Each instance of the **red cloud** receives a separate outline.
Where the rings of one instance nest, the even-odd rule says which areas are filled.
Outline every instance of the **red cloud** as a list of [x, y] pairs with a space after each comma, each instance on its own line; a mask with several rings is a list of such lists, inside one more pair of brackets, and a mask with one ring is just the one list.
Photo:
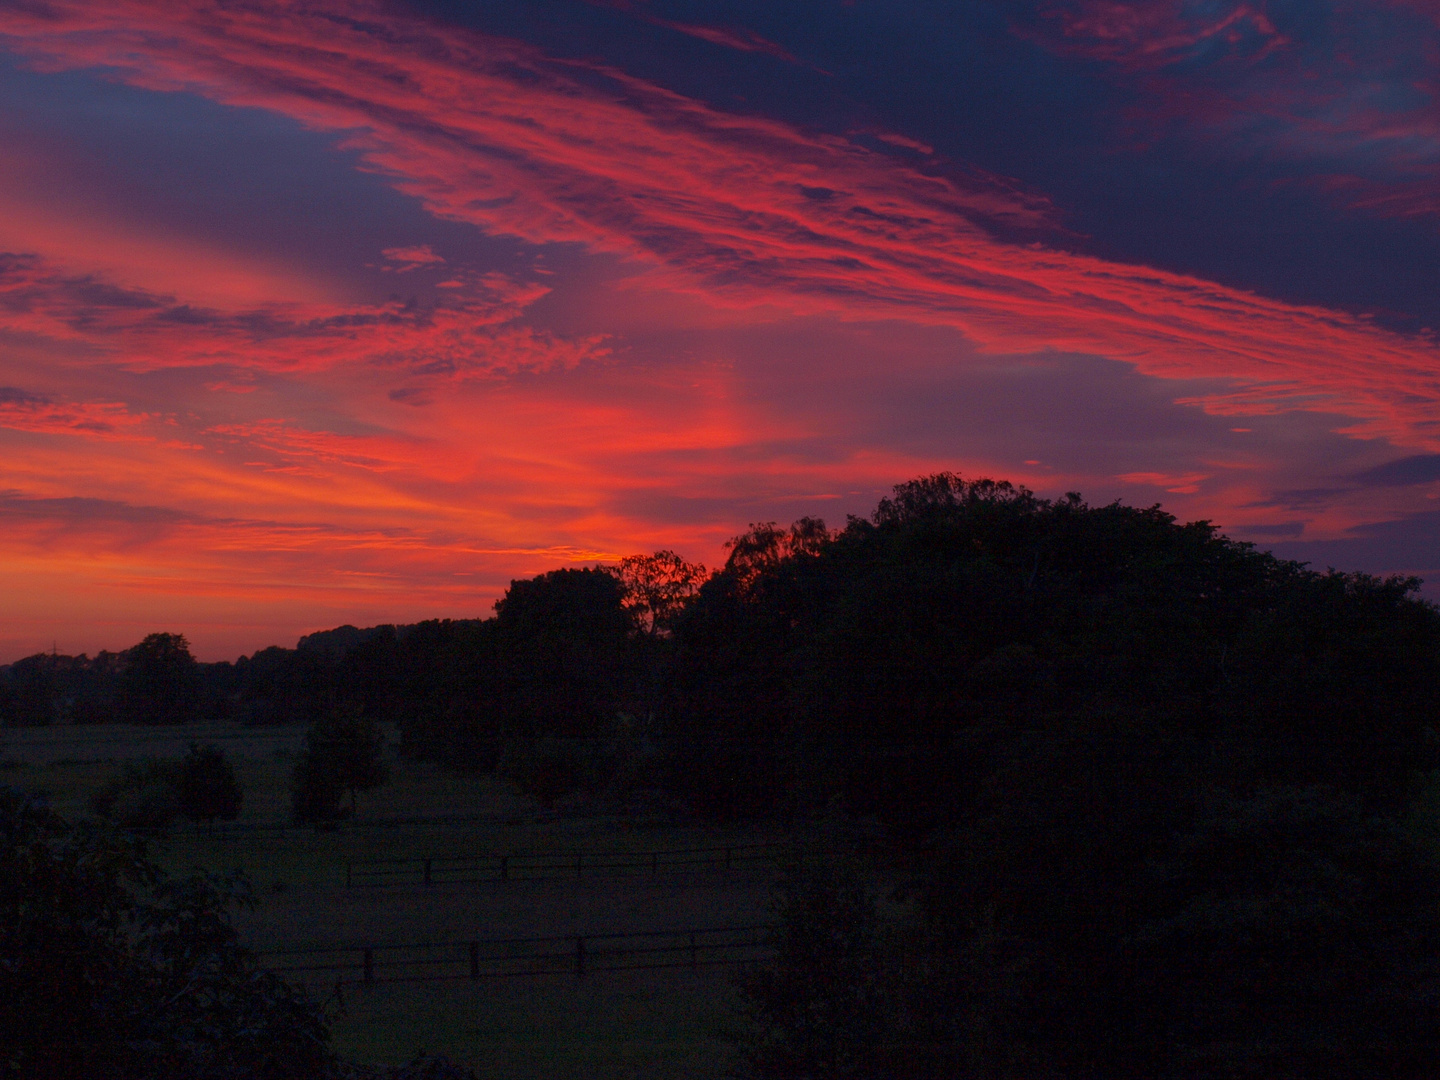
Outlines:
[[400, 264], [397, 269], [403, 273], [427, 265], [442, 264], [447, 261], [437, 254], [427, 245], [387, 248], [382, 253], [388, 261]]
[[58, 402], [47, 397], [30, 394], [12, 387], [0, 387], [0, 427], [34, 433], [76, 435], [102, 439], [153, 441], [153, 437], [140, 430], [155, 419], [147, 415], [131, 413], [124, 403], [102, 402]]
[[[1286, 304], [1186, 276], [995, 240], [986, 222], [1045, 227], [1049, 208], [996, 181], [950, 179], [914, 171], [841, 139], [803, 134], [777, 122], [725, 115], [613, 70], [589, 68], [583, 81], [522, 45], [404, 18], [366, 1], [326, 10], [263, 2], [226, 6], [196, 0], [118, 1], [102, 5], [56, 0], [42, 17], [13, 9], [0, 14], [0, 32], [10, 46], [51, 67], [104, 66], [139, 86], [197, 91], [223, 102], [274, 109], [317, 128], [342, 132], [368, 163], [439, 215], [537, 242], [575, 242], [649, 263], [656, 284], [698, 292], [716, 303], [855, 317], [893, 317], [958, 326], [992, 350], [1074, 349], [1122, 359], [1155, 376], [1229, 378], [1255, 407], [1317, 407], [1358, 416], [1362, 432], [1414, 445], [1440, 445], [1436, 348], [1431, 341], [1387, 333], [1347, 314]], [[415, 316], [398, 309], [266, 314], [250, 335], [262, 365], [333, 363], [340, 354], [379, 357], [430, 348], [438, 365], [483, 346], [471, 337], [477, 315], [460, 305]], [[1239, 4], [1207, 33], [1244, 25], [1269, 34], [1260, 8]], [[1115, 22], [1104, 32], [1122, 45], [1152, 32]], [[217, 335], [216, 352], [225, 352], [246, 333], [234, 326]], [[1157, 19], [1179, 7], [1160, 3]]]
[[186, 305], [176, 298], [111, 284], [94, 276], [74, 276], [34, 256], [0, 256], [0, 330], [85, 348], [93, 355], [134, 370], [224, 364], [272, 370], [317, 370], [344, 364], [373, 364], [427, 376], [461, 377], [568, 367], [607, 352], [598, 336], [570, 340], [514, 322], [527, 306], [548, 293], [548, 287], [518, 282], [499, 274], [461, 277], [445, 301], [426, 307], [400, 301], [360, 306], [273, 303], [257, 308], [223, 311]]

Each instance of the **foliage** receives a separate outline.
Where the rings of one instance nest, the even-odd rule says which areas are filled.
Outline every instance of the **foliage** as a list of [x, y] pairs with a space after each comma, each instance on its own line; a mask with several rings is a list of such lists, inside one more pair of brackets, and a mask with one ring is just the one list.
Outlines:
[[[357, 792], [379, 786], [388, 780], [389, 771], [384, 759], [384, 734], [374, 722], [360, 714], [358, 708], [342, 706], [311, 725], [293, 775], [292, 816], [299, 822], [319, 822], [337, 819], [355, 813]], [[347, 791], [350, 795], [350, 807], [342, 809], [340, 800]]]
[[236, 819], [244, 797], [232, 767], [221, 750], [213, 745], [199, 746], [192, 743], [178, 770], [178, 801], [180, 813], [193, 822]]
[[[895, 963], [900, 953], [880, 916], [870, 883], [860, 870], [822, 852], [814, 851], [790, 864], [773, 908], [781, 923], [775, 937], [776, 961], [740, 974], [736, 980], [741, 996], [741, 1014], [749, 1023], [749, 1037], [741, 1047], [746, 1075], [776, 1080], [845, 1080], [900, 1075], [897, 1047], [905, 1021]], [[904, 1075], [920, 1079], [913, 1053]]]
[[180, 790], [181, 780], [181, 763], [171, 760], [150, 760], [139, 763], [127, 762], [120, 776], [106, 784], [91, 797], [89, 804], [91, 812], [112, 821], [122, 828], [137, 830], [162, 830], [168, 827], [182, 811]]
[[172, 880], [147, 859], [141, 842], [85, 823], [69, 825], [37, 801], [0, 790], [0, 1077], [53, 1080], [96, 1075], [123, 1080], [164, 1076], [178, 1080], [285, 1080], [328, 1076], [331, 1068], [327, 1025], [319, 1008], [275, 977], [257, 972], [248, 953], [237, 944], [227, 909], [249, 901], [248, 885], [238, 876], [195, 875]]
[[635, 555], [622, 559], [615, 572], [622, 586], [623, 606], [632, 615], [638, 628], [649, 636], [665, 636], [672, 630], [675, 619], [694, 598], [707, 576], [704, 565], [687, 563], [672, 551], [665, 550], [649, 555]]

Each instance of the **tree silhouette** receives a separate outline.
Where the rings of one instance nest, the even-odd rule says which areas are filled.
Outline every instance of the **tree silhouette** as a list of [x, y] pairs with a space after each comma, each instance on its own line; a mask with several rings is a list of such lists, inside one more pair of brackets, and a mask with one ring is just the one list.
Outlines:
[[243, 794], [232, 767], [221, 750], [213, 745], [198, 746], [192, 742], [188, 753], [181, 762], [177, 779], [180, 811], [185, 817], [194, 822], [221, 820], [234, 820], [238, 815], [242, 802]]
[[663, 636], [669, 633], [678, 614], [696, 595], [708, 575], [703, 565], [685, 561], [672, 551], [665, 550], [649, 555], [635, 555], [624, 558], [617, 567], [616, 573], [623, 587], [623, 605], [632, 615], [641, 631], [651, 636]]
[[344, 792], [350, 795], [349, 814], [355, 814], [357, 792], [372, 789], [386, 782], [390, 773], [383, 756], [384, 733], [354, 705], [342, 705], [312, 724], [306, 736], [306, 745], [295, 768], [293, 814], [299, 821], [324, 821], [343, 816], [339, 804]]
[[156, 632], [126, 651], [119, 682], [121, 711], [123, 717], [139, 723], [168, 724], [197, 720], [199, 700], [196, 663], [189, 650], [189, 643], [183, 635]]

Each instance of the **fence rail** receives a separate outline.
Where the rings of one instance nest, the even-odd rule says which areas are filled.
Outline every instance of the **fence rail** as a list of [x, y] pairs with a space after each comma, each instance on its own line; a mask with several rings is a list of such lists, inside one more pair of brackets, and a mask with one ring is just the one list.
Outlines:
[[437, 884], [494, 881], [533, 880], [591, 875], [639, 875], [705, 868], [732, 870], [777, 864], [793, 847], [787, 843], [752, 844], [635, 852], [518, 853], [459, 856], [403, 857], [347, 862], [345, 876], [347, 888], [396, 884]]
[[582, 977], [592, 973], [737, 964], [762, 960], [772, 954], [768, 936], [774, 925], [762, 925], [632, 933], [608, 933], [522, 938], [357, 946], [306, 946], [257, 952], [263, 968], [296, 981], [343, 985], [564, 974]]
[[522, 823], [526, 819], [520, 814], [482, 813], [481, 814], [419, 815], [384, 818], [342, 819], [332, 822], [301, 824], [285, 821], [214, 822], [196, 830], [197, 835], [210, 840], [227, 840], [244, 838], [257, 834], [311, 834], [319, 832], [350, 832], [398, 828], [438, 830], [466, 824], [501, 825], [514, 825]]

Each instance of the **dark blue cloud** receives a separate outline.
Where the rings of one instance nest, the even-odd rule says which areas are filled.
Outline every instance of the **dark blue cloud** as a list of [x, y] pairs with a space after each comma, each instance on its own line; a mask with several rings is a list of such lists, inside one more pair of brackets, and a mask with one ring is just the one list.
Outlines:
[[1366, 470], [1355, 475], [1354, 479], [1362, 485], [1381, 486], [1408, 486], [1440, 481], [1440, 454], [1425, 454], [1406, 457]]
[[1282, 557], [1306, 562], [1319, 569], [1331, 567], [1341, 570], [1363, 570], [1417, 575], [1425, 579], [1424, 596], [1440, 601], [1440, 510], [1411, 513], [1400, 518], [1351, 528], [1346, 536], [1337, 539], [1287, 542], [1274, 545], [1273, 551]]
[[[1055, 199], [1073, 236], [1061, 242], [1103, 257], [1184, 272], [1285, 300], [1371, 314], [1399, 330], [1440, 325], [1440, 228], [1363, 213], [1337, 213], [1336, 196], [1324, 187], [1333, 172], [1366, 172], [1366, 147], [1315, 159], [1289, 157], [1270, 148], [1255, 127], [1272, 124], [1267, 140], [1313, 140], [1314, 135], [1282, 120], [1254, 118], [1220, 145], [1196, 139], [1151, 87], [1121, 78], [1105, 63], [1048, 49], [1035, 31], [1052, 5], [1023, 0], [970, 4], [925, 0], [771, 4], [750, 0], [659, 0], [644, 5], [558, 0], [481, 7], [452, 0], [418, 0], [420, 9], [460, 23], [532, 42], [549, 54], [606, 63], [729, 111], [756, 113], [835, 133], [891, 130], [934, 147], [937, 169], [943, 159], [1008, 176]], [[1296, 84], [1312, 69], [1334, 78], [1347, 55], [1360, 62], [1353, 91], [1372, 110], [1412, 108], [1434, 26], [1400, 12], [1347, 5], [1347, 19], [1337, 22], [1329, 5], [1281, 3], [1264, 8], [1288, 37]], [[1261, 55], [1253, 24], [1240, 22], [1235, 42], [1219, 37], [1202, 42], [1176, 63], [1176, 73], [1201, 86], [1261, 78], [1277, 60]], [[658, 24], [655, 20], [744, 29], [776, 43], [800, 62], [708, 42]], [[1235, 5], [1205, 5], [1211, 15]]]

